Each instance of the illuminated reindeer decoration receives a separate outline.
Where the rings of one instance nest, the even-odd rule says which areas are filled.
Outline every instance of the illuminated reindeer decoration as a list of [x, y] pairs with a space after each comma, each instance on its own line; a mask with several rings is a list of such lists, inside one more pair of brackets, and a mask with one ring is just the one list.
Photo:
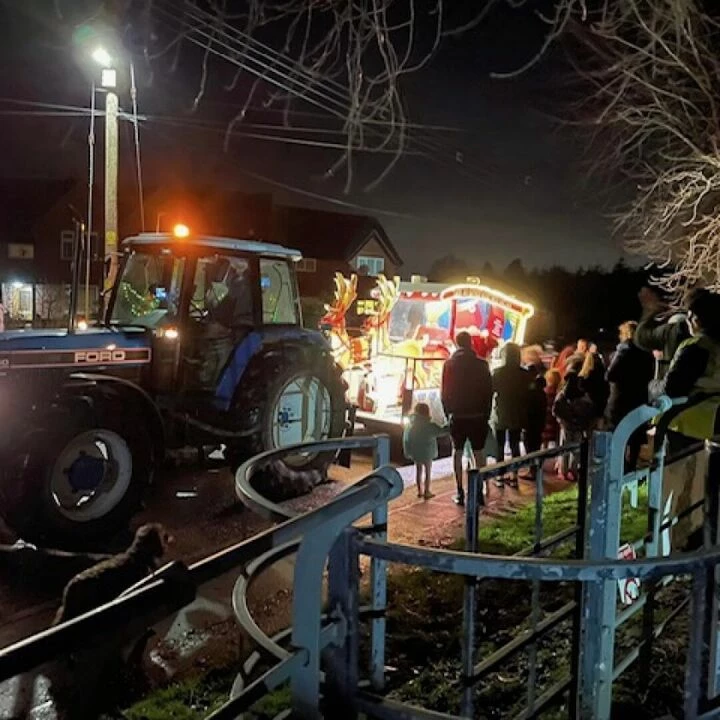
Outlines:
[[335, 276], [335, 296], [332, 304], [325, 304], [325, 314], [321, 320], [321, 325], [330, 327], [330, 340], [333, 357], [340, 367], [344, 369], [350, 366], [354, 360], [353, 344], [347, 331], [345, 318], [348, 311], [357, 297], [357, 277], [354, 273], [349, 279], [338, 272]]
[[369, 360], [372, 354], [386, 352], [391, 345], [388, 330], [388, 318], [399, 296], [398, 284], [380, 275], [377, 280], [377, 303], [375, 313], [367, 318], [363, 324], [364, 333], [361, 337], [351, 338], [347, 330], [346, 321], [346, 314], [357, 298], [358, 277], [354, 274], [348, 279], [340, 273], [335, 274], [335, 294], [333, 302], [325, 305], [326, 313], [320, 323], [330, 327], [331, 348], [336, 361], [343, 369]]
[[367, 340], [369, 344], [368, 353], [372, 348], [376, 353], [387, 352], [391, 345], [388, 327], [389, 316], [399, 297], [399, 289], [397, 281], [389, 280], [382, 274], [377, 277], [377, 311], [365, 321], [363, 328], [367, 334]]

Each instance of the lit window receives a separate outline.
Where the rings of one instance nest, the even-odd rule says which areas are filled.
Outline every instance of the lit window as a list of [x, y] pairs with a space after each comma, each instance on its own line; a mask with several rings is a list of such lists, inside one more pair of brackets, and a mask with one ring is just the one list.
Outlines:
[[355, 262], [355, 267], [359, 273], [371, 276], [377, 276], [383, 273], [385, 269], [385, 259], [381, 257], [358, 256]]
[[75, 231], [70, 230], [61, 231], [61, 259], [72, 261], [74, 256]]
[[296, 263], [296, 268], [297, 272], [314, 273], [317, 271], [317, 263], [316, 259], [310, 258], [304, 258]]

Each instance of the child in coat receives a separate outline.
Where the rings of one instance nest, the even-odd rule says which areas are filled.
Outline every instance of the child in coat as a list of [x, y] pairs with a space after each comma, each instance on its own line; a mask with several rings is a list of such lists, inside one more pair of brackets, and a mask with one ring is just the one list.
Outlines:
[[[403, 434], [403, 448], [405, 456], [415, 464], [418, 498], [431, 499], [433, 495], [430, 490], [432, 463], [439, 455], [437, 438], [447, 433], [446, 429], [431, 421], [429, 406], [425, 403], [418, 403]], [[423, 486], [423, 474], [424, 476], [424, 489]]]

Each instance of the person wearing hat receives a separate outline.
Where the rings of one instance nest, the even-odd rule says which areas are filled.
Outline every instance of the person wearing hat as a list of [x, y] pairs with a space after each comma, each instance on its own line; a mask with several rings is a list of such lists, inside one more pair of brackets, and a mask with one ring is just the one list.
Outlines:
[[653, 353], [657, 362], [655, 376], [657, 380], [662, 380], [668, 372], [670, 364], [680, 344], [690, 337], [690, 332], [687, 321], [687, 315], [681, 312], [675, 313], [668, 312], [668, 306], [659, 288], [652, 286], [644, 286], [637, 295], [643, 310], [642, 316], [635, 331], [633, 341], [641, 349]]

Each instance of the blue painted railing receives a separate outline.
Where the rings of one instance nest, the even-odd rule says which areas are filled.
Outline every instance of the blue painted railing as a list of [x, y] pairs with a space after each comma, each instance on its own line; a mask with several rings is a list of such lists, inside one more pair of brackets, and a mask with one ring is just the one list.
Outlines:
[[[658, 630], [649, 611], [664, 577], [690, 575], [694, 582], [689, 601], [692, 621], [686, 685], [686, 717], [711, 717], [717, 712], [715, 639], [717, 632], [716, 567], [720, 561], [718, 530], [720, 478], [718, 445], [707, 441], [704, 451], [708, 457], [707, 490], [703, 509], [707, 547], [696, 553], [661, 557], [659, 534], [673, 522], [662, 517], [662, 477], [667, 463], [664, 438], [669, 416], [679, 410], [666, 400], [659, 407], [638, 409], [611, 435], [598, 432], [590, 449], [588, 444], [545, 451], [471, 473], [466, 512], [466, 552], [407, 546], [387, 541], [388, 503], [402, 492], [402, 479], [389, 465], [389, 438], [353, 438], [293, 447], [255, 457], [237, 471], [236, 491], [244, 503], [278, 522], [276, 526], [188, 567], [175, 562], [118, 599], [83, 616], [0, 651], [0, 680], [7, 679], [66, 653], [81, 649], [89, 637], [100, 636], [108, 625], [138, 632], [190, 603], [201, 585], [231, 570], [241, 572], [232, 596], [236, 617], [258, 647], [240, 671], [229, 700], [211, 718], [236, 718], [270, 691], [289, 681], [293, 716], [310, 720], [317, 718], [448, 718], [455, 717], [384, 698], [386, 585], [387, 564], [392, 562], [465, 577], [461, 716], [475, 716], [474, 698], [479, 681], [514, 652], [527, 649], [532, 656], [542, 635], [569, 617], [573, 622], [573, 656], [569, 675], [539, 692], [531, 672], [526, 706], [519, 716], [531, 718], [565, 697], [570, 717], [607, 718], [610, 712], [613, 681], [646, 652]], [[368, 476], [319, 509], [291, 517], [287, 510], [264, 499], [252, 485], [255, 470], [288, 454], [367, 448], [374, 451], [374, 469]], [[536, 472], [536, 518], [533, 548], [513, 558], [478, 554], [478, 493], [490, 478], [524, 467]], [[480, 662], [475, 659], [474, 623], [476, 586], [486, 578], [529, 581], [532, 585], [530, 629]], [[247, 591], [262, 570], [294, 553], [292, 628], [271, 639], [257, 625], [248, 610]], [[582, 452], [578, 508], [572, 526], [555, 537], [543, 537], [543, 462], [569, 451]], [[641, 543], [645, 555], [634, 561], [617, 560], [622, 490], [639, 480], [649, 483], [648, 533]], [[617, 663], [614, 658], [614, 634], [630, 613], [617, 613], [617, 581], [637, 578], [647, 589], [631, 611], [644, 613], [642, 645]], [[621, 460], [631, 431], [664, 410], [656, 431], [655, 455], [649, 470], [625, 474]], [[576, 598], [553, 616], [539, 616], [539, 583], [575, 583]], [[361, 669], [359, 639], [361, 622], [370, 622], [370, 666]], [[361, 607], [360, 562], [365, 556], [371, 563], [369, 603]], [[574, 542], [575, 558], [559, 560], [542, 556], [560, 543]], [[369, 527], [356, 525], [370, 515]]]

